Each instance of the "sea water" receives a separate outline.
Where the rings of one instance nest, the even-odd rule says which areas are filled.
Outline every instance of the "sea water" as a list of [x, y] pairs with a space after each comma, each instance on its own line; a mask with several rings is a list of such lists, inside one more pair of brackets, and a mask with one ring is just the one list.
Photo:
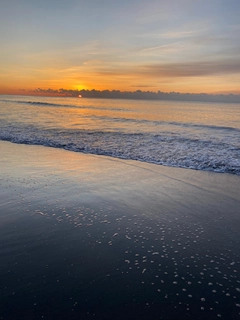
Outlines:
[[[110, 100], [8, 96], [1, 96], [0, 138], [14, 143], [1, 142], [0, 163], [1, 170], [0, 195], [0, 320], [30, 319], [133, 320], [205, 319], [212, 320], [221, 319], [235, 320], [240, 318], [240, 284], [239, 233], [240, 225], [239, 210], [240, 206], [239, 173], [239, 104], [215, 104], [184, 102]], [[189, 170], [168, 169], [133, 161], [117, 161], [113, 158], [79, 156], [71, 151], [105, 155], [117, 158], [131, 159], [165, 165], [228, 173], [233, 175]], [[48, 146], [56, 149], [32, 146], [16, 145], [23, 144]]]
[[16, 143], [42, 145], [57, 148], [62, 148], [67, 150], [134, 160], [170, 166], [229, 173], [240, 175], [240, 104], [163, 101], [94, 99], [59, 97], [8, 96], [2, 95], [0, 99], [0, 139]]

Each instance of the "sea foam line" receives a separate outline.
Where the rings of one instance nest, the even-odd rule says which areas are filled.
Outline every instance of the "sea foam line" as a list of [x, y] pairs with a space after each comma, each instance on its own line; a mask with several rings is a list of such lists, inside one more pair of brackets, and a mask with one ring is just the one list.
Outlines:
[[103, 132], [99, 132], [84, 130], [73, 130], [65, 132], [57, 129], [45, 130], [30, 127], [22, 129], [11, 127], [0, 132], [0, 139], [3, 140], [21, 144], [41, 145], [56, 148], [60, 148], [71, 151], [110, 156], [123, 159], [136, 160], [162, 165], [178, 167], [229, 173], [240, 175], [240, 148], [234, 147], [226, 143], [215, 141], [182, 137], [177, 135], [173, 136], [163, 135], [137, 133]]

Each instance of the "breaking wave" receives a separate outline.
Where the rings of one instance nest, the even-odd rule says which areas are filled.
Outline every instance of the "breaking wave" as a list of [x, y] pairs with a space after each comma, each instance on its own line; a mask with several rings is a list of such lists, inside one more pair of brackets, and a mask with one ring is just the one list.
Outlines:
[[10, 127], [0, 132], [0, 139], [3, 140], [21, 144], [41, 145], [56, 148], [60, 148], [71, 151], [110, 156], [123, 159], [135, 160], [162, 165], [203, 170], [236, 174], [240, 175], [240, 148], [225, 143], [203, 139], [190, 138], [182, 137], [177, 135], [141, 133], [130, 133], [81, 130], [66, 130], [52, 129], [44, 130], [29, 126], [31, 127]]

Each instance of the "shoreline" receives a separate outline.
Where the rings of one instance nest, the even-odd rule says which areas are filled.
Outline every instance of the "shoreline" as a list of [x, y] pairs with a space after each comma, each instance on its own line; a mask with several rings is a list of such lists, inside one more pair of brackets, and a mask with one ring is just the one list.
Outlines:
[[[63, 161], [61, 162], [66, 164], [67, 155], [70, 159], [74, 159], [75, 167], [74, 167], [77, 171], [76, 160], [78, 156], [82, 163], [91, 159], [92, 161], [97, 160], [103, 163], [108, 163], [112, 166], [113, 164], [127, 166], [124, 168], [137, 168], [147, 171], [174, 179], [175, 175], [181, 177], [177, 180], [187, 183], [191, 183], [192, 179], [200, 180], [203, 178], [207, 179], [208, 183], [212, 184], [216, 183], [219, 187], [227, 193], [229, 189], [224, 188], [222, 183], [229, 178], [233, 188], [229, 194], [236, 191], [237, 195], [240, 194], [240, 189], [238, 186], [240, 176], [235, 174], [205, 170], [178, 167], [152, 163], [136, 160], [123, 159], [105, 155], [99, 155], [56, 148], [49, 146], [21, 144], [5, 141], [0, 141], [0, 147], [2, 155], [4, 156], [4, 149], [5, 147], [11, 151], [11, 146], [14, 151], [18, 152], [18, 148], [24, 150], [19, 154], [24, 157], [25, 151], [29, 151], [29, 157], [21, 161], [29, 161], [31, 151], [37, 151], [42, 152], [46, 151], [47, 156], [53, 155], [55, 159], [53, 161], [58, 157], [63, 156]], [[37, 159], [31, 159], [32, 161], [37, 163], [35, 167], [39, 166]], [[18, 161], [15, 163], [21, 164], [19, 157], [17, 155]], [[4, 159], [2, 159], [2, 163], [4, 164]], [[48, 162], [51, 162], [50, 158]], [[8, 158], [9, 154], [6, 155]]]
[[134, 163], [137, 168], [138, 164], [139, 163], [143, 163], [143, 164], [156, 166], [165, 167], [172, 169], [176, 169], [191, 170], [196, 171], [213, 173], [220, 174], [227, 174], [236, 176], [240, 177], [240, 173], [233, 173], [233, 171], [227, 172], [221, 171], [217, 171], [212, 169], [206, 168], [208, 169], [201, 169], [195, 168], [190, 166], [190, 167], [179, 166], [168, 164], [160, 163], [152, 161], [146, 161], [139, 159], [128, 159], [123, 157], [104, 154], [98, 154], [89, 152], [81, 151], [77, 151], [69, 149], [62, 148], [60, 147], [56, 147], [49, 145], [30, 143], [16, 142], [5, 140], [0, 140], [0, 143], [7, 143], [20, 145], [29, 146], [41, 147], [46, 148], [50, 148], [56, 150], [60, 150], [68, 152], [74, 152], [72, 153], [82, 154], [86, 155], [99, 157], [99, 159], [104, 158], [107, 160], [118, 161], [128, 163]]

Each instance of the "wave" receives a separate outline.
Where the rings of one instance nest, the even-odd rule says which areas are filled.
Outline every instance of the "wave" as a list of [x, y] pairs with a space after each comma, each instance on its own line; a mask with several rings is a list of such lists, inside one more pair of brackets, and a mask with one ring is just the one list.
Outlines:
[[232, 127], [224, 126], [206, 125], [202, 124], [188, 123], [169, 121], [150, 120], [144, 119], [140, 119], [115, 117], [99, 116], [95, 115], [85, 116], [83, 115], [82, 117], [88, 118], [105, 121], [110, 121], [114, 122], [123, 123], [128, 122], [136, 124], [144, 124], [157, 126], [158, 125], [160, 126], [164, 125], [168, 126], [170, 125], [178, 127], [187, 128], [193, 128], [214, 130], [223, 131], [231, 131], [236, 132], [240, 134], [240, 129]]
[[66, 130], [52, 129], [44, 130], [40, 128], [32, 127], [19, 127], [10, 126], [3, 128], [0, 133], [0, 139], [14, 143], [25, 144], [40, 145], [57, 148], [61, 148], [70, 151], [81, 152], [99, 155], [104, 155], [124, 159], [135, 160], [157, 164], [178, 167], [229, 173], [240, 175], [240, 148], [220, 141], [207, 139], [197, 139], [190, 136], [186, 137], [175, 135], [171, 135], [164, 133], [159, 134], [143, 133], [130, 133], [81, 130]]
[[45, 106], [61, 108], [68, 108], [85, 109], [104, 110], [125, 111], [124, 112], [130, 111], [131, 110], [121, 108], [117, 108], [111, 107], [111, 108], [99, 106], [87, 106], [79, 105], [65, 104], [51, 103], [39, 101], [33, 101], [15, 100], [10, 100], [2, 99], [0, 102], [13, 103], [19, 104], [23, 104], [35, 106]]
[[38, 105], [53, 106], [63, 106], [60, 104], [51, 103], [36, 101], [31, 101], [17, 100], [13, 100], [1, 99], [0, 101], [3, 102], [11, 103], [24, 104]]

